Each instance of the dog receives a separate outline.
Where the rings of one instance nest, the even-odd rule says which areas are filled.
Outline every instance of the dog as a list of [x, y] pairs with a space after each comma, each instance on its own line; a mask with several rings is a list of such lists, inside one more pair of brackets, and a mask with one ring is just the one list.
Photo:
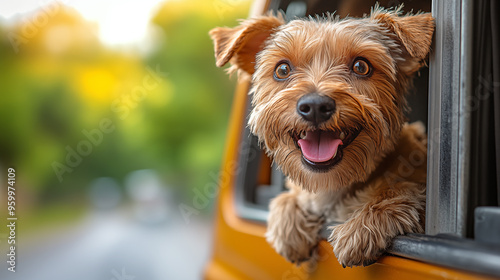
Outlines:
[[279, 195], [271, 201], [266, 238], [277, 252], [294, 264], [316, 259], [321, 227], [334, 221], [343, 223], [332, 227], [329, 241], [339, 262], [343, 267], [366, 266], [375, 262], [391, 244], [394, 237], [409, 233], [423, 233], [425, 223], [427, 139], [424, 125], [419, 122], [407, 124], [405, 114], [408, 109], [406, 97], [412, 84], [412, 78], [423, 66], [430, 50], [435, 22], [429, 13], [402, 14], [401, 7], [389, 10], [376, 6], [363, 18], [341, 18], [328, 14], [321, 17], [293, 20], [287, 23], [281, 14], [269, 14], [242, 21], [240, 25], [234, 28], [220, 27], [209, 31], [215, 47], [216, 66], [221, 67], [230, 62], [232, 66], [227, 70], [251, 77], [252, 110], [249, 117], [248, 125], [266, 151], [287, 177], [288, 191]]

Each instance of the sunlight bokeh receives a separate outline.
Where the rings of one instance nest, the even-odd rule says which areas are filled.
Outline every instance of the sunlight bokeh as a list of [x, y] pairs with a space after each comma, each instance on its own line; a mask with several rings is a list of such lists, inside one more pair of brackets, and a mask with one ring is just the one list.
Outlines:
[[152, 30], [150, 27], [150, 20], [156, 11], [166, 1], [156, 0], [130, 1], [121, 1], [117, 0], [107, 1], [92, 0], [84, 1], [66, 1], [68, 0], [54, 1], [23, 0], [21, 1], [3, 1], [0, 5], [0, 17], [9, 22], [15, 22], [22, 18], [33, 16], [42, 11], [49, 15], [59, 12], [61, 7], [72, 7], [87, 21], [96, 23], [98, 27], [94, 32], [102, 42], [110, 46], [124, 46], [150, 44], [149, 40]]

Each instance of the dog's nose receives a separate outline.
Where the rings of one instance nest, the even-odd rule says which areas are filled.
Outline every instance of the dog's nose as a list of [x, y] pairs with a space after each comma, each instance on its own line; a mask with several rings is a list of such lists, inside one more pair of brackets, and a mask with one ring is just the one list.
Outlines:
[[297, 110], [298, 114], [302, 116], [303, 119], [317, 125], [328, 120], [332, 116], [335, 111], [336, 107], [335, 101], [329, 97], [320, 95], [316, 93], [310, 93], [300, 98], [297, 103]]

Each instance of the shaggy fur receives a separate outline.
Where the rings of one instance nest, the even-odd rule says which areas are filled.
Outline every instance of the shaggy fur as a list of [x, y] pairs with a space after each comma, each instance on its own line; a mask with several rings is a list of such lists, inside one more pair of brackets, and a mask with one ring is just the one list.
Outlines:
[[[240, 26], [233, 28], [216, 28], [209, 32], [215, 44], [217, 67], [232, 62], [231, 70], [252, 76], [252, 110], [249, 120], [251, 131], [259, 138], [267, 153], [278, 165], [289, 179], [289, 192], [282, 193], [271, 202], [266, 238], [276, 251], [292, 262], [301, 262], [311, 258], [320, 239], [319, 231], [325, 222], [339, 221], [344, 223], [333, 228], [329, 241], [338, 260], [343, 266], [367, 265], [375, 261], [389, 245], [394, 236], [415, 232], [423, 232], [425, 204], [426, 162], [426, 140], [425, 129], [421, 123], [406, 124], [404, 114], [407, 108], [405, 96], [411, 84], [411, 78], [423, 65], [430, 48], [434, 27], [433, 19], [429, 13], [402, 16], [399, 10], [390, 11], [375, 7], [369, 17], [360, 19], [348, 18], [341, 20], [328, 15], [322, 18], [299, 19], [286, 23], [281, 16], [268, 15], [243, 21]], [[338, 146], [339, 160], [326, 169], [318, 169], [305, 163], [303, 153], [296, 141], [305, 133], [318, 130], [331, 132], [348, 144]], [[332, 116], [326, 121], [316, 124], [306, 120], [297, 113], [297, 101], [310, 92], [329, 97], [335, 101], [336, 106]], [[372, 67], [369, 75], [361, 76], [353, 73], [353, 63], [362, 57]], [[275, 79], [276, 66], [284, 62], [291, 66], [290, 76], [282, 80]]]

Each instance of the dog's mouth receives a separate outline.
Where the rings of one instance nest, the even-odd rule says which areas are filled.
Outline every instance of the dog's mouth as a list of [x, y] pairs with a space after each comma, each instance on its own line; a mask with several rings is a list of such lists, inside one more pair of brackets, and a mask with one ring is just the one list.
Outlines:
[[360, 133], [361, 129], [354, 130], [336, 131], [316, 130], [312, 130], [296, 132], [290, 132], [291, 136], [294, 141], [297, 148], [301, 151], [303, 163], [314, 171], [321, 172], [326, 172], [342, 160], [343, 151]]

